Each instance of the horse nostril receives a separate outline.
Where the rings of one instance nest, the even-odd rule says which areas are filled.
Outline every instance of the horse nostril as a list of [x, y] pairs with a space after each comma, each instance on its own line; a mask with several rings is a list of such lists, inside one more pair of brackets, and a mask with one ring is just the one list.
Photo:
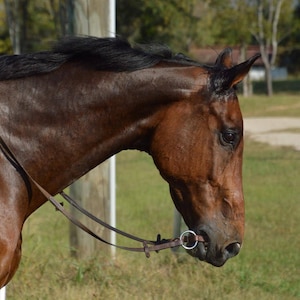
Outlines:
[[241, 247], [240, 243], [236, 242], [234, 243], [232, 243], [228, 245], [225, 249], [225, 256], [226, 254], [227, 258], [230, 258], [236, 256], [239, 252], [241, 248]]

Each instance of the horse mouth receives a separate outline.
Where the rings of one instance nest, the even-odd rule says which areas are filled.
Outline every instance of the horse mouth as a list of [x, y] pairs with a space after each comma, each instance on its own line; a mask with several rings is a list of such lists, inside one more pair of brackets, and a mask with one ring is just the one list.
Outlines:
[[200, 231], [198, 235], [197, 234], [197, 239], [198, 243], [194, 247], [186, 248], [188, 253], [192, 256], [199, 259], [200, 261], [204, 261], [214, 266], [219, 267], [223, 266], [228, 259], [233, 257], [237, 255], [241, 248], [241, 242], [233, 242], [229, 243], [225, 246], [220, 247], [213, 243], [209, 237], [204, 231]]
[[210, 255], [209, 250], [209, 243], [207, 242], [199, 242], [197, 246], [197, 247], [194, 248], [190, 250], [187, 250], [188, 254], [189, 254], [194, 257], [199, 259], [199, 260], [210, 264], [216, 267], [220, 267], [224, 265], [227, 260], [228, 259], [223, 259], [221, 258], [219, 259]]
[[[187, 250], [188, 253], [192, 256], [197, 258], [202, 261], [207, 261], [207, 255], [209, 247], [210, 241], [209, 237], [208, 236], [205, 232], [201, 231], [198, 235], [198, 237], [200, 237], [196, 247]], [[202, 239], [203, 241], [200, 240]]]

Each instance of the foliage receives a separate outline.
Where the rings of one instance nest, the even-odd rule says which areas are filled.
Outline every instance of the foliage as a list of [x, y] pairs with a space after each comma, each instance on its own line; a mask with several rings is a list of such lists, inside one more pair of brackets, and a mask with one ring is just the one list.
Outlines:
[[234, 0], [232, 1], [212, 0], [210, 6], [215, 12], [215, 19], [220, 25], [220, 30], [217, 36], [218, 44], [225, 45], [246, 45], [250, 44], [252, 38], [249, 29], [249, 24], [252, 24], [254, 21], [253, 8], [250, 4], [251, 0]]
[[287, 66], [289, 74], [300, 75], [300, 2], [297, 0], [298, 4], [295, 7], [292, 20], [294, 29], [289, 36], [282, 40], [281, 46], [279, 50], [280, 51], [279, 56], [279, 65], [283, 66]]
[[[147, 41], [159, 38], [172, 42], [175, 38], [184, 45], [190, 45], [186, 41], [192, 38], [195, 43], [200, 45], [231, 44], [237, 45], [246, 42], [250, 42], [252, 35], [257, 33], [257, 1], [251, 0], [239, 0], [227, 1], [217, 0], [203, 1], [189, 0], [182, 1], [178, 0], [166, 1], [133, 1], [119, 0], [117, 6], [118, 28], [119, 33], [135, 40], [145, 39]], [[293, 12], [296, 8], [295, 1], [289, 0], [284, 0], [282, 6], [282, 13], [280, 17], [281, 26], [278, 29], [279, 41], [286, 39], [289, 34], [295, 32], [295, 20], [293, 16]], [[263, 0], [258, 3], [263, 3], [265, 16], [264, 27], [267, 37], [271, 32], [268, 21], [268, 9], [272, 2]]]
[[214, 44], [214, 37], [219, 28], [218, 23], [215, 22], [214, 13], [210, 8], [209, 1], [183, 0], [161, 1], [160, 0], [150, 1], [145, 0], [139, 1], [133, 1], [119, 0], [117, 7], [117, 28], [119, 34], [135, 41], [144, 42], [154, 41], [166, 43], [177, 50], [184, 51], [188, 51], [191, 43], [204, 45], [209, 44]]
[[[160, 0], [149, 1], [145, 0], [137, 1], [133, 1], [119, 0], [117, 4], [117, 26], [119, 34], [133, 40], [140, 42], [144, 42], [155, 41], [167, 43], [176, 49], [181, 49], [181, 51], [187, 51], [192, 42], [205, 43], [212, 42], [213, 34], [213, 20], [208, 9], [207, 1], [185, 0], [160, 1]], [[210, 29], [209, 34], [207, 32], [209, 27]]]
[[4, 8], [4, 4], [3, 1], [0, 1], [0, 54], [8, 53], [11, 52], [11, 47], [10, 42], [8, 29], [6, 25], [6, 16]]
[[0, 36], [3, 46], [0, 50], [2, 53], [9, 52], [12, 50], [17, 53], [24, 52], [29, 52], [47, 49], [50, 41], [52, 42], [65, 33], [66, 4], [67, 0], [41, 0], [37, 1], [21, 0], [0, 0], [0, 16], [1, 28], [3, 28], [3, 34]]

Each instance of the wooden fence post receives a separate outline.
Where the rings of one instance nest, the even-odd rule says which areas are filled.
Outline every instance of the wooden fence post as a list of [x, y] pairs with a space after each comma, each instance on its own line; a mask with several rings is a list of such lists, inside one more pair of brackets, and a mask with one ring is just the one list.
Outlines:
[[[70, 187], [70, 195], [75, 199], [85, 208], [99, 218], [109, 223], [110, 219], [109, 182], [109, 161], [106, 161], [96, 168], [84, 176]], [[112, 28], [108, 22], [115, 22], [115, 20], [110, 20], [110, 15], [109, 10], [112, 9], [111, 0], [74, 0], [73, 5], [73, 30], [75, 35], [89, 35], [101, 37], [110, 36], [115, 32], [110, 32]], [[70, 227], [70, 238], [71, 250], [73, 254], [80, 258], [91, 258], [97, 255], [99, 251], [107, 253], [111, 249], [97, 241], [71, 224]], [[93, 222], [73, 211], [73, 212], [79, 219], [96, 233], [106, 240], [110, 241], [110, 235], [108, 231], [100, 226], [96, 226]]]

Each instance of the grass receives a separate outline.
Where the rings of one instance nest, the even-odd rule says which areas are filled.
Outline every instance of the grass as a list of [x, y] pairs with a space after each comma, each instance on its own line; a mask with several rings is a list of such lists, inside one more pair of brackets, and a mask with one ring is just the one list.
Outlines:
[[257, 95], [245, 98], [240, 96], [240, 103], [244, 118], [245, 117], [259, 117], [266, 116], [275, 117], [279, 116], [292, 117], [300, 117], [300, 95], [294, 94], [290, 95], [286, 94], [277, 94], [271, 97], [257, 96]]
[[[228, 262], [221, 268], [216, 268], [196, 260], [183, 252], [179, 252], [178, 256], [172, 255], [169, 250], [154, 254], [147, 260], [143, 254], [128, 253], [118, 249], [116, 259], [112, 260], [105, 250], [89, 260], [82, 261], [71, 258], [68, 239], [68, 222], [48, 204], [39, 209], [28, 221], [24, 229], [23, 258], [19, 270], [7, 289], [7, 300], [62, 299], [82, 300], [89, 299], [173, 299], [182, 297], [196, 299], [260, 299], [275, 300], [284, 299], [291, 300], [300, 298], [299, 280], [300, 276], [299, 236], [300, 228], [299, 218], [300, 212], [299, 198], [300, 190], [300, 153], [288, 148], [275, 148], [247, 140], [245, 148], [244, 163], [244, 188], [246, 203], [246, 233], [244, 246], [240, 254]], [[165, 237], [172, 236], [173, 214], [173, 205], [170, 199], [167, 185], [160, 177], [149, 156], [135, 151], [126, 151], [117, 156], [117, 219], [118, 227], [137, 235], [152, 239], [158, 231]], [[272, 107], [285, 105], [281, 115], [293, 115], [297, 102], [296, 97], [277, 95], [273, 100], [256, 97], [240, 100], [244, 115], [273, 115]], [[118, 243], [125, 244], [125, 240], [119, 239]], [[272, 103], [264, 106], [264, 101]]]
[[299, 99], [300, 95], [300, 79], [288, 79], [290, 80], [274, 81], [273, 84], [274, 95], [271, 97], [267, 97], [264, 95], [265, 91], [265, 82], [261, 81], [255, 82], [253, 84], [253, 88], [255, 95], [250, 97], [245, 98], [241, 96], [239, 96], [242, 110], [245, 117], [249, 116], [253, 117], [264, 116], [275, 116], [300, 117], [300, 103]]

